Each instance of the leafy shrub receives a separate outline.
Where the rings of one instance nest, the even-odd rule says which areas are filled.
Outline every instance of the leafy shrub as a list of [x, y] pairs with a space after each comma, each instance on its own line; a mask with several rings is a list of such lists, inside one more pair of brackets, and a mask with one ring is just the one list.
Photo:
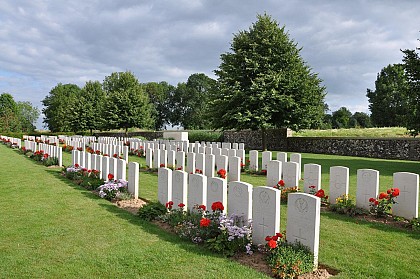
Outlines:
[[377, 198], [371, 198], [369, 199], [370, 205], [370, 212], [375, 215], [379, 217], [383, 217], [387, 214], [391, 212], [392, 206], [393, 204], [397, 203], [395, 200], [396, 197], [399, 196], [400, 192], [399, 188], [389, 188], [385, 194], [385, 192], [381, 192], [378, 196]]
[[336, 204], [330, 204], [330, 208], [331, 210], [340, 214], [344, 214], [350, 216], [360, 215], [366, 213], [366, 210], [359, 208], [357, 208], [353, 201], [350, 197], [349, 195], [342, 195], [336, 199]]
[[418, 218], [412, 218], [414, 219], [410, 220], [410, 223], [412, 230], [416, 231], [420, 231], [420, 219]]
[[219, 131], [207, 131], [197, 130], [195, 131], [188, 131], [188, 138], [190, 142], [194, 142], [196, 141], [203, 142], [201, 141], [208, 142], [223, 142], [223, 132]]
[[140, 218], [144, 220], [151, 221], [156, 219], [160, 216], [166, 214], [167, 210], [165, 206], [158, 202], [152, 202], [147, 204], [140, 208], [138, 214]]

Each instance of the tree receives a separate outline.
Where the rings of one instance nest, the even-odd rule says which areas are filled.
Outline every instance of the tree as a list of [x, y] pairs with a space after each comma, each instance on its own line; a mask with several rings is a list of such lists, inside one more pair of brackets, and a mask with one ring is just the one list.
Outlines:
[[404, 54], [403, 62], [404, 70], [408, 80], [408, 91], [407, 95], [408, 99], [408, 115], [407, 119], [406, 126], [409, 131], [411, 135], [416, 136], [420, 133], [420, 59], [419, 54], [415, 51], [420, 49], [420, 48], [416, 48], [416, 50], [406, 50], [402, 51]]
[[103, 117], [106, 122], [106, 128], [111, 129], [117, 129], [124, 128], [127, 135], [128, 128], [136, 127], [139, 128], [150, 128], [154, 125], [151, 113], [152, 109], [148, 96], [143, 90], [138, 80], [131, 72], [127, 71], [128, 72], [115, 72], [104, 78], [103, 86], [106, 96], [106, 100], [103, 113]]
[[218, 87], [212, 97], [211, 108], [214, 128], [231, 129], [260, 129], [262, 133], [262, 141], [263, 149], [266, 149], [266, 129], [271, 128], [287, 127], [296, 130], [306, 128], [317, 127], [321, 124], [324, 113], [325, 88], [318, 77], [300, 56], [300, 49], [294, 41], [289, 38], [284, 26], [280, 28], [277, 22], [267, 15], [257, 15], [257, 22], [252, 25], [248, 31], [241, 31], [235, 35], [231, 44], [231, 52], [221, 54], [221, 64], [215, 72], [218, 77]]
[[350, 126], [350, 122], [352, 115], [352, 114], [346, 107], [342, 107], [336, 111], [335, 110], [332, 114], [332, 126], [334, 129], [341, 128], [349, 128]]
[[362, 112], [356, 112], [351, 116], [350, 123], [350, 127], [371, 128], [369, 127], [372, 127], [370, 116], [366, 113]]
[[73, 132], [89, 130], [91, 135], [93, 132], [93, 130], [97, 130], [101, 129], [104, 124], [102, 116], [103, 107], [105, 102], [105, 94], [102, 88], [102, 84], [98, 81], [87, 81], [84, 86], [78, 93], [77, 100], [71, 108], [71, 128]]
[[404, 66], [401, 64], [392, 64], [394, 65], [389, 65], [383, 68], [377, 76], [375, 83], [375, 90], [367, 89], [367, 95], [369, 103], [369, 109], [371, 113], [371, 118], [373, 125], [381, 127], [386, 127], [403, 126], [406, 121], [406, 116], [408, 112], [408, 98], [407, 100], [408, 84], [404, 71]]
[[18, 117], [18, 112], [17, 105], [12, 95], [8, 93], [4, 93], [0, 95], [0, 131], [5, 132], [15, 132], [20, 131], [20, 125]]
[[73, 84], [64, 84], [64, 85], [60, 83], [52, 89], [49, 94], [42, 102], [44, 106], [42, 112], [44, 113], [45, 117], [43, 121], [50, 131], [55, 132], [72, 131], [71, 118], [71, 108], [75, 107], [75, 103], [77, 103], [78, 97], [81, 89], [77, 85]]
[[211, 126], [211, 122], [208, 116], [208, 105], [211, 93], [215, 89], [216, 81], [202, 73], [196, 73], [191, 75], [190, 75], [186, 83], [179, 83], [172, 98], [173, 110], [171, 120], [173, 124], [181, 125], [186, 129], [209, 129]]
[[171, 97], [174, 95], [175, 87], [171, 85], [166, 82], [159, 82], [161, 83], [153, 82], [142, 84], [143, 89], [147, 94], [153, 106], [152, 111], [152, 116], [155, 122], [155, 130], [163, 129], [166, 125], [170, 123], [171, 112], [173, 108], [171, 105]]
[[17, 104], [18, 116], [22, 132], [32, 132], [34, 131], [36, 127], [35, 125], [40, 115], [40, 112], [38, 108], [33, 106], [30, 102], [26, 101], [24, 102], [18, 102]]

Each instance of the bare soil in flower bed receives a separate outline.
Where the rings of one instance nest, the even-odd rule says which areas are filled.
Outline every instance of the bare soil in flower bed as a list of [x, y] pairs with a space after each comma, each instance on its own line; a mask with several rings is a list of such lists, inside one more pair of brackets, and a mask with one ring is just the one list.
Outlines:
[[[252, 255], [248, 255], [245, 253], [239, 253], [235, 255], [232, 259], [242, 264], [257, 270], [268, 275], [268, 276], [273, 277], [271, 269], [264, 258], [266, 256], [262, 253], [257, 251]], [[298, 276], [297, 278], [302, 279], [322, 279], [329, 278], [339, 273], [337, 271], [325, 266], [321, 265], [316, 271]], [[128, 211], [131, 213], [137, 215], [139, 208], [148, 203], [140, 199], [132, 199], [130, 200], [124, 200], [114, 201], [113, 203], [118, 207]], [[161, 228], [171, 233], [175, 233], [172, 227], [167, 224], [163, 222], [157, 221], [152, 222], [157, 225]]]

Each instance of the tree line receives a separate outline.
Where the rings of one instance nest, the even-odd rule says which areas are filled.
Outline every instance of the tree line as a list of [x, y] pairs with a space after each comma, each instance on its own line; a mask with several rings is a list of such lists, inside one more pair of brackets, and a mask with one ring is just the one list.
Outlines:
[[36, 127], [35, 124], [39, 117], [40, 113], [38, 108], [33, 106], [30, 102], [24, 101], [20, 101], [16, 102], [11, 94], [7, 93], [2, 93], [0, 96], [0, 131], [4, 133], [15, 132], [26, 132], [26, 133], [34, 131]]

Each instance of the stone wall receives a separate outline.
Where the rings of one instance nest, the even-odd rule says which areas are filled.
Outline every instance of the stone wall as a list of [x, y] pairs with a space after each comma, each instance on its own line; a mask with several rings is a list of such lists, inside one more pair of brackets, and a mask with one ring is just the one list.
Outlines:
[[[375, 158], [409, 160], [420, 161], [420, 140], [412, 138], [341, 138], [333, 137], [329, 138], [291, 137], [291, 133], [284, 129], [280, 130], [267, 130], [267, 146], [268, 150], [274, 150], [290, 152], [313, 153]], [[232, 142], [245, 143], [246, 149], [252, 149], [261, 150], [262, 146], [261, 141], [261, 131], [255, 131], [245, 130], [243, 131], [224, 131], [224, 138], [226, 142]]]

